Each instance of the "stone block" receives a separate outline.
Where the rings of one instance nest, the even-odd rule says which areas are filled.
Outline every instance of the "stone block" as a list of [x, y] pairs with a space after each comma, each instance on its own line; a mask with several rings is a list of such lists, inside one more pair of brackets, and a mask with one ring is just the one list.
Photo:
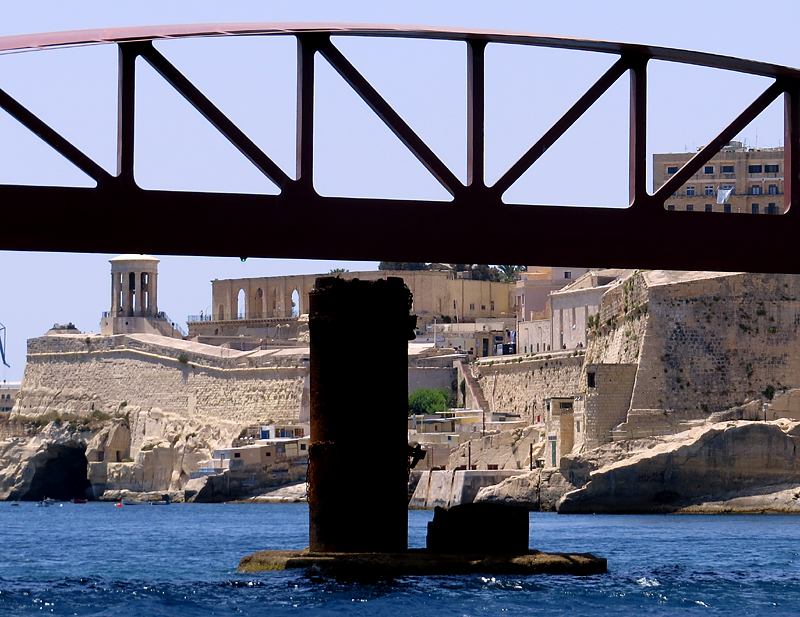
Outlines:
[[428, 523], [427, 546], [428, 551], [440, 553], [481, 553], [520, 554], [528, 551], [529, 523], [529, 516], [527, 508], [490, 503], [458, 505], [448, 509], [437, 507], [434, 512], [434, 520]]

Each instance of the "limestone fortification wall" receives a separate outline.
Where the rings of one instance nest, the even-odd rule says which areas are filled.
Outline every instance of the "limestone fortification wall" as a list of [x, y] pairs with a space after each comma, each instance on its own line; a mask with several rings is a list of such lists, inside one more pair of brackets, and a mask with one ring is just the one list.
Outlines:
[[113, 414], [123, 411], [127, 404], [145, 410], [157, 408], [167, 413], [199, 421], [223, 421], [247, 424], [267, 422], [298, 422], [308, 368], [301, 366], [259, 366], [256, 361], [239, 357], [217, 358], [190, 351], [178, 353], [171, 347], [138, 341], [122, 336], [110, 337], [91, 337], [89, 342], [81, 338], [43, 337], [30, 340], [27, 366], [14, 415], [37, 416], [53, 412], [87, 416], [96, 411]]
[[771, 389], [779, 392], [800, 384], [800, 277], [794, 275], [701, 273], [665, 273], [656, 271], [644, 274], [649, 291], [647, 332], [643, 342], [631, 409], [661, 409], [681, 414], [702, 417], [762, 396]]
[[[588, 447], [608, 440], [610, 427], [626, 420], [624, 399], [629, 400], [632, 416], [660, 414], [679, 422], [702, 417], [760, 398], [768, 399], [773, 393], [800, 386], [800, 276], [736, 273], [640, 271], [610, 289], [603, 297], [597, 318], [591, 323], [585, 358], [568, 352], [500, 360], [482, 360], [472, 364], [490, 410], [518, 413], [531, 424], [545, 415], [545, 398], [576, 395], [575, 421], [586, 411]], [[603, 372], [619, 364], [624, 374], [602, 386], [604, 395], [620, 398], [611, 405], [588, 405], [591, 393], [587, 388], [587, 367]], [[612, 390], [617, 381], [620, 391]]]
[[597, 319], [590, 330], [586, 356], [588, 364], [633, 364], [638, 363], [644, 341], [648, 331], [648, 289], [642, 274], [637, 273], [628, 279], [612, 288], [603, 295]]
[[544, 420], [546, 413], [546, 398], [571, 396], [577, 393], [580, 386], [583, 369], [584, 356], [565, 352], [558, 352], [549, 356], [533, 358], [527, 358], [519, 356], [509, 360], [479, 361], [472, 364], [473, 370], [479, 380], [483, 393], [489, 406], [489, 411], [519, 413], [522, 419], [532, 424], [536, 422], [538, 414]]

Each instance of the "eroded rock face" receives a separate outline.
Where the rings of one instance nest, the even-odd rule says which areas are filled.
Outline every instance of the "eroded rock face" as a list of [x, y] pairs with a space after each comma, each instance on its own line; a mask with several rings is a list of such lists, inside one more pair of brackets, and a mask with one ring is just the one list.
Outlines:
[[125, 418], [110, 419], [92, 429], [66, 422], [52, 421], [36, 435], [26, 438], [19, 437], [0, 441], [0, 499], [40, 499], [45, 496], [61, 499], [82, 498], [112, 498], [117, 494], [140, 493], [179, 493], [185, 489], [193, 473], [213, 457], [214, 449], [228, 446], [242, 428], [234, 423], [203, 424], [155, 409], [144, 411], [131, 406]]
[[495, 503], [525, 507], [530, 510], [541, 511], [552, 511], [556, 509], [556, 505], [560, 498], [567, 492], [575, 489], [558, 470], [550, 469], [536, 469], [530, 472], [510, 478], [499, 484], [480, 489], [474, 501], [476, 503]]
[[88, 483], [86, 471], [86, 434], [69, 430], [66, 423], [57, 425], [51, 422], [39, 434], [27, 440], [13, 439], [0, 442], [0, 499], [24, 499], [39, 500], [46, 496], [58, 499], [84, 498]]
[[[766, 487], [800, 486], [800, 471], [796, 454], [800, 428], [799, 423], [786, 421], [768, 422], [735, 421], [704, 426], [673, 436], [655, 440], [647, 447], [602, 465], [602, 452], [594, 452], [585, 461], [579, 456], [567, 462], [567, 468], [574, 466], [579, 471], [572, 478], [587, 479], [585, 485], [564, 495], [557, 508], [560, 513], [596, 513], [673, 512], [707, 502], [718, 502], [720, 497], [747, 494], [756, 495]], [[605, 452], [611, 459], [620, 454], [610, 449]], [[644, 440], [640, 440], [639, 447], [645, 446]]]

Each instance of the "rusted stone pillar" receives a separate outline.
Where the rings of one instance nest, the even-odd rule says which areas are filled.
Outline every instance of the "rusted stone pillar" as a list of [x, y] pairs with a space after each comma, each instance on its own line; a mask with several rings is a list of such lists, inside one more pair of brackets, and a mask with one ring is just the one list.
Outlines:
[[315, 290], [310, 293], [310, 403], [311, 443], [309, 457], [309, 489], [310, 547], [312, 551], [339, 552], [388, 552], [405, 551], [407, 546], [407, 341], [413, 339], [414, 318], [410, 316], [412, 296], [402, 279], [394, 277], [375, 281], [347, 280], [327, 276], [316, 280]]

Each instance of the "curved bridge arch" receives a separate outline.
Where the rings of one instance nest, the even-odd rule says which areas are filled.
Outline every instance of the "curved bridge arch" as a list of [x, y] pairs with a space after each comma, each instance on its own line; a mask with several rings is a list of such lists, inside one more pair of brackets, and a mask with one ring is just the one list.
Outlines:
[[[313, 258], [484, 263], [571, 263], [629, 267], [800, 272], [800, 259], [793, 247], [800, 225], [800, 71], [782, 66], [698, 52], [621, 43], [481, 30], [334, 24], [221, 24], [213, 25], [140, 27], [0, 37], [0, 54], [82, 45], [115, 44], [119, 51], [118, 92], [117, 174], [108, 172], [0, 88], [0, 106], [98, 183], [94, 188], [5, 185], [0, 188], [5, 226], [16, 231], [0, 238], [0, 249]], [[297, 167], [292, 177], [278, 166], [152, 45], [153, 40], [244, 35], [251, 36], [291, 35], [297, 38]], [[313, 190], [314, 57], [322, 56], [452, 196], [449, 202], [325, 197]], [[134, 181], [134, 98], [136, 59], [141, 57], [152, 67], [281, 190], [277, 196], [144, 190]], [[615, 55], [619, 58], [493, 186], [484, 185], [484, 50], [489, 43], [570, 49]], [[467, 76], [467, 181], [462, 183], [330, 40], [332, 36], [396, 37], [464, 41]], [[506, 204], [501, 197], [606, 90], [627, 74], [630, 80], [629, 204], [627, 208], [568, 207]], [[772, 83], [725, 128], [651, 196], [646, 189], [647, 77], [649, 60], [662, 60], [772, 77]], [[785, 215], [776, 217], [666, 212], [664, 202], [765, 108], [782, 95], [785, 102]], [[469, 237], [476, 225], [490, 216], [510, 229], [555, 230], [582, 226], [581, 242], [565, 244], [557, 233], [538, 233], [535, 247], [509, 240], [466, 246], [442, 241], [437, 231], [415, 223], [426, 215], [446, 218], [451, 237]], [[164, 212], [165, 224], [124, 237], [108, 233], [108, 212], [128, 212], [144, 207]], [[268, 243], [253, 242], [244, 256], [238, 232], [245, 221], [260, 220], [282, 229], [299, 220], [303, 222], [303, 237], [272, 235]], [[223, 208], [238, 215], [208, 226], [205, 218]], [[47, 215], [55, 208], [72, 213], [70, 220]], [[169, 221], [179, 224], [183, 232], [177, 235]]]

